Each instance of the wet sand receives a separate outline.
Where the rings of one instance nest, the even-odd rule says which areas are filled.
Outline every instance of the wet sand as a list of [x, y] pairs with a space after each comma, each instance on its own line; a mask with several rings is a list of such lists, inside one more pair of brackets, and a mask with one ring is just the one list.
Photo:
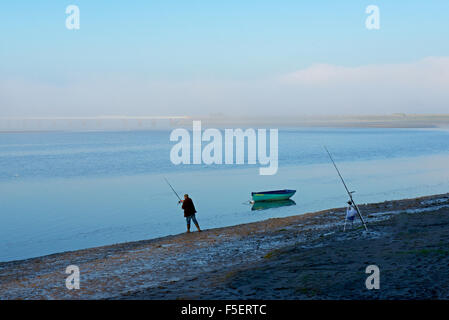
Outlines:
[[[172, 236], [151, 240], [120, 244], [57, 254], [26, 260], [0, 263], [0, 299], [380, 299], [449, 299], [449, 281], [447, 274], [449, 267], [449, 194], [371, 204], [359, 206], [368, 222], [369, 231], [365, 232], [358, 221], [353, 228], [343, 233], [344, 207], [284, 218], [271, 219], [259, 222]], [[380, 290], [367, 290], [365, 286], [366, 275], [365, 267], [375, 263], [380, 269]], [[65, 286], [65, 270], [68, 265], [77, 265], [80, 269], [80, 290], [68, 290]]]

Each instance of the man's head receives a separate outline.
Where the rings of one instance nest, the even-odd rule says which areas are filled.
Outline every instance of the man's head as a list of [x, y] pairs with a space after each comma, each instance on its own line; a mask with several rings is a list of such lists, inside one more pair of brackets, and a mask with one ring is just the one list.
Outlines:
[[188, 194], [184, 194], [184, 199], [188, 199], [189, 195], [188, 197]]
[[352, 205], [352, 202], [350, 201], [346, 202], [349, 204], [347, 205]]

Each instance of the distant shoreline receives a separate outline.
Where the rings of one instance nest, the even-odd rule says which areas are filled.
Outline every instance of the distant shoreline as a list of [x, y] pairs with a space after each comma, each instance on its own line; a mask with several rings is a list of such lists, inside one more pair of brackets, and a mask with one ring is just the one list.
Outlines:
[[253, 116], [231, 117], [224, 115], [160, 117], [94, 117], [56, 118], [52, 117], [44, 118], [16, 118], [0, 117], [0, 133], [31, 132], [89, 132], [167, 130], [180, 127], [192, 127], [192, 120], [201, 120], [203, 127], [226, 128], [251, 127], [306, 128], [316, 127], [331, 128], [439, 128], [449, 128], [449, 114], [393, 114], [391, 115], [354, 115], [302, 116], [298, 115], [289, 117], [285, 116]]
[[[254, 124], [248, 124], [242, 123], [238, 125], [229, 123], [228, 125], [220, 123], [211, 123], [209, 122], [204, 125], [205, 128], [210, 128], [212, 127], [220, 129], [230, 128], [230, 129], [255, 127], [253, 128], [271, 128], [276, 127], [279, 129], [289, 130], [315, 128], [338, 129], [449, 129], [449, 123], [444, 125], [411, 125], [409, 124], [399, 125], [375, 124], [365, 125], [343, 124], [339, 125], [335, 124], [324, 125], [320, 124], [295, 126], [283, 125], [266, 123], [262, 124], [252, 123]], [[117, 129], [103, 130], [28, 130], [18, 130], [0, 131], [0, 134], [15, 134], [38, 133], [92, 133], [115, 132], [140, 132], [163, 131], [169, 131], [175, 128], [144, 129]], [[184, 128], [189, 128], [189, 124], [187, 124], [178, 126]]]
[[[393, 230], [387, 221], [397, 216], [430, 213], [434, 212], [433, 217], [441, 212], [449, 212], [449, 194], [442, 194], [417, 198], [362, 205], [360, 207], [366, 218], [372, 232], [364, 236], [362, 230], [355, 229], [345, 233], [341, 231], [344, 220], [344, 207], [282, 218], [275, 218], [253, 223], [207, 230], [201, 233], [182, 234], [153, 239], [61, 253], [30, 259], [0, 263], [0, 299], [96, 299], [113, 298], [140, 299], [217, 298], [221, 299], [234, 298], [244, 299], [249, 297], [225, 287], [243, 272], [259, 265], [263, 269], [266, 263], [289, 248], [318, 248], [354, 238], [361, 241], [368, 236], [367, 243], [357, 249], [361, 249], [379, 237], [388, 245], [390, 232], [403, 232], [417, 227], [418, 233], [426, 232], [425, 236], [414, 238], [426, 245], [425, 238], [432, 235], [433, 229], [420, 230], [418, 225]], [[65, 268], [69, 265], [78, 265], [81, 273], [81, 290], [70, 291], [65, 288]], [[313, 259], [327, 259], [325, 255], [318, 255], [300, 263], [318, 264], [323, 263]], [[338, 248], [347, 250], [351, 261], [358, 257], [350, 255], [353, 248], [346, 243]], [[442, 234], [447, 234], [448, 226], [439, 224]], [[373, 257], [371, 264], [386, 257], [381, 256], [377, 258]], [[272, 289], [272, 299], [280, 292]], [[311, 291], [299, 292], [306, 297]], [[223, 286], [222, 291], [213, 289], [217, 286]], [[401, 218], [402, 223], [407, 223], [407, 218]], [[382, 255], [382, 250], [371, 253]], [[249, 294], [255, 291], [248, 286]], [[262, 269], [254, 270], [260, 273]], [[404, 251], [416, 250], [412, 248]]]

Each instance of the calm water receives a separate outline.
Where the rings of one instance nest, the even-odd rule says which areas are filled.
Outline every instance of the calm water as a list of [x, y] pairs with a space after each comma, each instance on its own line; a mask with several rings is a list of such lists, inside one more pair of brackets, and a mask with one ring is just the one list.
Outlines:
[[[164, 175], [169, 179], [180, 194], [189, 193], [197, 206], [199, 223], [204, 229], [219, 227], [343, 206], [346, 200], [346, 194], [322, 146], [327, 144], [351, 189], [356, 189], [355, 199], [361, 203], [449, 192], [449, 131], [439, 130], [401, 129], [301, 129], [279, 131], [279, 170], [276, 176], [258, 176], [258, 165], [210, 166], [201, 165], [175, 166], [169, 161], [169, 153], [173, 144], [169, 140], [169, 131], [135, 132], [38, 133], [0, 133], [0, 261], [16, 260], [58, 252], [102, 245], [145, 239], [185, 232], [185, 222], [175, 197], [163, 180]], [[251, 210], [252, 206], [242, 203], [250, 199], [250, 192], [282, 188], [297, 189], [297, 194], [292, 198], [297, 204], [263, 210]]]

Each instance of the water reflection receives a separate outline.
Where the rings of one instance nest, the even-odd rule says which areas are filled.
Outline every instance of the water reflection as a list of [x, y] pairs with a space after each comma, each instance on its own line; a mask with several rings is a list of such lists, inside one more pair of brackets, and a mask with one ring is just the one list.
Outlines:
[[281, 207], [288, 206], [296, 205], [295, 201], [288, 199], [289, 200], [271, 201], [263, 201], [255, 202], [252, 207], [251, 209], [252, 211], [259, 210], [264, 210]]

